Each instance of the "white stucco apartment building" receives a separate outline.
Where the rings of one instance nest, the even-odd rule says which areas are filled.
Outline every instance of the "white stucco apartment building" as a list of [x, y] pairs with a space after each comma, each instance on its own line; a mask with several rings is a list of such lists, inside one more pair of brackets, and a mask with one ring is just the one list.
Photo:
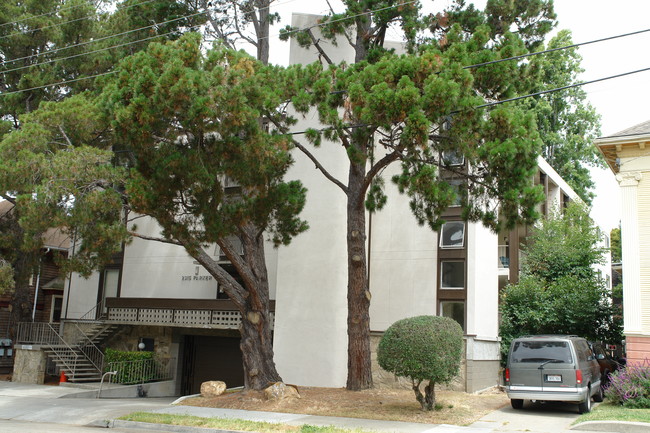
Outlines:
[[[399, 194], [395, 186], [386, 181], [387, 204], [384, 209], [367, 217], [367, 244], [371, 301], [370, 324], [375, 346], [383, 331], [398, 319], [420, 315], [443, 315], [453, 317], [463, 326], [466, 344], [465, 360], [457, 387], [471, 392], [494, 386], [499, 382], [499, 290], [509, 282], [516, 281], [519, 271], [519, 245], [526, 240], [527, 228], [522, 226], [508, 233], [494, 233], [480, 225], [461, 221], [459, 208], [450, 207], [445, 216], [447, 221], [440, 234], [418, 225], [409, 208], [407, 198]], [[216, 282], [181, 247], [134, 238], [112, 265], [88, 279], [73, 275], [64, 295], [63, 318], [99, 317], [105, 311], [105, 321], [125, 327], [105, 344], [115, 348], [135, 350], [142, 341], [159, 354], [178, 359], [177, 393], [195, 393], [203, 380], [225, 380], [229, 386], [242, 385], [241, 355], [238, 351], [238, 313], [232, 304], [220, 294]], [[294, 239], [290, 245], [279, 249], [267, 248], [267, 263], [273, 308], [275, 312], [274, 333], [275, 360], [279, 373], [286, 382], [306, 386], [344, 387], [347, 375], [347, 303], [346, 200], [341, 191], [324, 177], [304, 155], [296, 153], [295, 164], [287, 175], [289, 179], [300, 178], [308, 190], [307, 204], [301, 216], [309, 222], [310, 229]], [[535, 182], [544, 186], [547, 200], [539, 207], [543, 214], [576, 198], [576, 194], [541, 157]], [[313, 151], [332, 176], [346, 179], [348, 160], [344, 148], [333, 143], [325, 143]], [[317, 60], [317, 54], [291, 43], [291, 61], [304, 64]], [[143, 235], [158, 235], [159, 229], [153, 220], [140, 219], [138, 226]], [[353, 53], [342, 43], [332, 57], [334, 62], [351, 59]], [[395, 379], [374, 365], [375, 383], [393, 384]], [[299, 119], [296, 130], [319, 126], [315, 115]], [[314, 21], [315, 16], [295, 15], [293, 25], [301, 28]], [[397, 168], [389, 167], [383, 176], [388, 180]], [[219, 255], [218, 247], [213, 249], [214, 257]]]

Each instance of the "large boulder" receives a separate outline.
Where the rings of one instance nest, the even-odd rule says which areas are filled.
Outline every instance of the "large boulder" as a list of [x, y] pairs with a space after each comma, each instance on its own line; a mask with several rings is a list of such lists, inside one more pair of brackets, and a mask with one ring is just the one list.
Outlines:
[[225, 382], [221, 381], [209, 381], [201, 383], [200, 392], [202, 397], [215, 397], [220, 395], [224, 393], [227, 388]]
[[296, 387], [292, 385], [287, 385], [282, 382], [277, 382], [264, 389], [264, 395], [267, 400], [281, 400], [295, 398], [301, 398], [301, 397]]

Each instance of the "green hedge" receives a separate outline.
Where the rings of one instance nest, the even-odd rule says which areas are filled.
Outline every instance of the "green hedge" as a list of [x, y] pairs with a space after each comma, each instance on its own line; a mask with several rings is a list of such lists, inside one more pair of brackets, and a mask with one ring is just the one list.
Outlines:
[[158, 367], [155, 361], [153, 352], [143, 351], [123, 351], [107, 348], [105, 351], [104, 366], [104, 372], [115, 370], [119, 372], [110, 379], [114, 383], [126, 384], [143, 383], [156, 379]]

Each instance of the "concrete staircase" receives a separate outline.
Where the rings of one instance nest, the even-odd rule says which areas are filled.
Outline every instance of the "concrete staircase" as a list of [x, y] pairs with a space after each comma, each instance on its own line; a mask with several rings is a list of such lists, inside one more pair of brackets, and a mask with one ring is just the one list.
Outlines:
[[43, 349], [47, 356], [53, 361], [60, 371], [64, 372], [69, 382], [96, 382], [101, 380], [102, 371], [92, 361], [85, 356], [81, 349], [65, 345], [51, 345]]
[[120, 326], [99, 321], [84, 321], [81, 327], [77, 322], [65, 322], [67, 342], [62, 336], [50, 323], [19, 323], [19, 342], [30, 344], [38, 344], [46, 354], [54, 363], [58, 367], [58, 371], [64, 371], [69, 382], [87, 382], [100, 381], [103, 373], [104, 361], [104, 354], [98, 346], [108, 337], [112, 335]]

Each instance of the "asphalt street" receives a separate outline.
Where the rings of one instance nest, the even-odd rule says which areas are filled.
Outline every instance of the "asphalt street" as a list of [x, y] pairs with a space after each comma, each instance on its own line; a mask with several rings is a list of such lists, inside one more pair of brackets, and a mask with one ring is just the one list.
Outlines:
[[[28, 385], [9, 382], [0, 382], [0, 432], [43, 433], [86, 433], [97, 432], [99, 427], [113, 427], [110, 431], [127, 433], [144, 431], [136, 428], [136, 423], [111, 421], [128, 413], [139, 411], [185, 414], [207, 417], [224, 417], [266, 421], [298, 425], [335, 425], [346, 428], [356, 428], [380, 432], [419, 433], [522, 433], [571, 433], [571, 425], [578, 416], [576, 405], [557, 403], [540, 404], [527, 402], [522, 410], [515, 410], [508, 406], [487, 415], [469, 426], [440, 425], [304, 415], [251, 411], [205, 408], [171, 405], [175, 398], [110, 399], [82, 398], [72, 398], [72, 394], [87, 391], [81, 389], [59, 386]], [[601, 425], [593, 431], [608, 432], [648, 433], [647, 423], [637, 426], [617, 426]], [[177, 428], [151, 425], [152, 431], [202, 431], [187, 427]], [[582, 427], [581, 432], [592, 431]]]

